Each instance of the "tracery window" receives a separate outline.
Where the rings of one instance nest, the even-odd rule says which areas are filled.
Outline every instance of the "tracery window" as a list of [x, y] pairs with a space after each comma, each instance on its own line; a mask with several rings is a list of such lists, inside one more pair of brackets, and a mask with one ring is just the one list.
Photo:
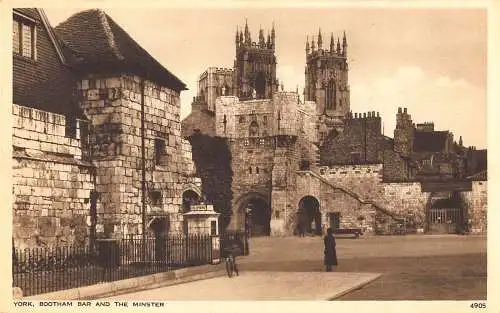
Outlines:
[[258, 136], [259, 128], [258, 123], [256, 121], [252, 121], [249, 128], [249, 135], [250, 137], [254, 137]]
[[329, 109], [336, 109], [336, 85], [334, 80], [332, 79], [328, 82], [326, 90], [326, 108]]

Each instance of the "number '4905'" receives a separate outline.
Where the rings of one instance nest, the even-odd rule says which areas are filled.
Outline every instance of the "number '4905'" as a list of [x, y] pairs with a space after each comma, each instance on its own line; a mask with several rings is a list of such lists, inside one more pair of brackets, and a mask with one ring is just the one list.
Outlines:
[[470, 307], [473, 308], [478, 308], [482, 309], [486, 308], [486, 303], [482, 302], [475, 302], [471, 304]]

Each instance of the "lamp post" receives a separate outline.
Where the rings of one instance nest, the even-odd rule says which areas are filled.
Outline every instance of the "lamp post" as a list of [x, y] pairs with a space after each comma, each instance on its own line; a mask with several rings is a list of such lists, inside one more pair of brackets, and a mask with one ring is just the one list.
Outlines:
[[249, 204], [247, 208], [245, 210], [245, 250], [244, 254], [247, 255], [249, 254], [249, 248], [248, 239], [250, 235], [250, 219], [252, 208], [251, 204]]

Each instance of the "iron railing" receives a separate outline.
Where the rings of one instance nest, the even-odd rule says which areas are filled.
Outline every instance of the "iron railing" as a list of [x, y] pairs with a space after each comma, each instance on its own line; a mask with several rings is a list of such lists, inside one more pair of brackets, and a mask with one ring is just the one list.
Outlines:
[[[13, 286], [21, 288], [24, 296], [28, 296], [100, 283], [124, 279], [162, 272], [170, 271], [175, 269], [212, 263], [212, 235], [192, 235], [170, 235], [159, 237], [147, 237], [145, 241], [141, 238], [134, 237], [118, 240], [105, 240], [97, 241], [95, 250], [90, 249], [88, 245], [82, 246], [67, 246], [21, 249], [13, 249], [12, 258]], [[248, 251], [248, 244], [244, 233], [225, 233], [220, 236], [221, 251], [230, 242], [239, 242], [242, 246], [242, 252]]]

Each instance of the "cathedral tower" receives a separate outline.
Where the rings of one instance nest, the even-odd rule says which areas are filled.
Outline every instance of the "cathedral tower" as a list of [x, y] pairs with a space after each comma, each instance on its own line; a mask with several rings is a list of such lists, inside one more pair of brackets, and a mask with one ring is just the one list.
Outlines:
[[330, 41], [329, 50], [323, 48], [323, 38], [320, 29], [315, 43], [314, 36], [310, 45], [307, 37], [306, 48], [305, 88], [304, 93], [305, 101], [316, 101], [318, 108], [318, 112], [331, 117], [342, 119], [347, 116], [350, 111], [350, 94], [348, 82], [347, 43], [345, 32], [343, 36], [342, 47], [338, 38], [336, 44], [332, 33]]
[[241, 29], [238, 35], [238, 32], [235, 37], [236, 53], [236, 59], [234, 63], [234, 80], [233, 85], [240, 100], [246, 100], [254, 98], [261, 99], [271, 99], [274, 92], [278, 91], [278, 81], [276, 77], [275, 37], [274, 24], [272, 28], [271, 35], [267, 34], [267, 41], [262, 29], [259, 30], [259, 37], [257, 42], [253, 41], [246, 22], [244, 32]]

